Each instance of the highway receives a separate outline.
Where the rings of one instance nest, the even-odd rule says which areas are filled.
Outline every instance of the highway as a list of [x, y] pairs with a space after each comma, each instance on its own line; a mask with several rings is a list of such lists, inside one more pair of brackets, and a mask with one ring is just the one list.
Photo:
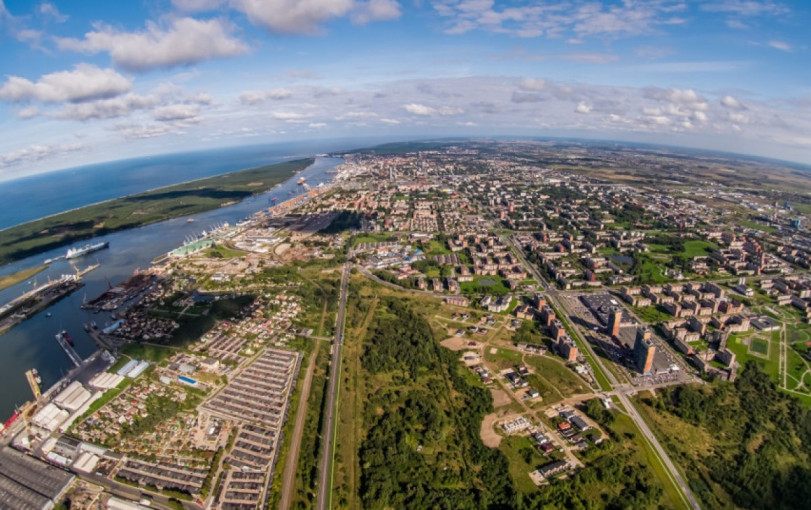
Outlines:
[[[593, 368], [599, 369], [609, 381], [612, 388], [612, 393], [616, 395], [637, 427], [660, 458], [671, 479], [678, 487], [687, 505], [696, 510], [700, 510], [700, 505], [682, 476], [644, 420], [639, 414], [626, 394], [627, 386], [619, 383], [613, 373], [604, 366], [602, 360], [597, 356], [589, 342], [582, 338], [580, 344], [584, 346], [589, 352], [593, 361], [598, 366]], [[559, 297], [559, 293], [554, 284], [549, 284], [533, 264], [525, 258], [522, 247], [510, 236], [511, 243], [517, 254], [530, 274], [534, 276], [538, 282], [542, 282], [547, 290], [546, 295], [559, 312], [564, 312], [568, 317], [572, 314]], [[579, 335], [578, 331], [573, 328], [572, 334]], [[645, 388], [636, 388], [640, 390]]]
[[332, 346], [332, 356], [330, 364], [330, 374], [326, 399], [326, 405], [321, 453], [322, 457], [320, 463], [318, 489], [316, 504], [317, 510], [326, 510], [330, 507], [329, 502], [332, 473], [332, 463], [334, 455], [335, 413], [340, 375], [341, 347], [344, 334], [344, 326], [347, 298], [347, 289], [351, 265], [348, 261], [344, 266], [341, 283], [339, 304], [336, 323], [334, 342]]

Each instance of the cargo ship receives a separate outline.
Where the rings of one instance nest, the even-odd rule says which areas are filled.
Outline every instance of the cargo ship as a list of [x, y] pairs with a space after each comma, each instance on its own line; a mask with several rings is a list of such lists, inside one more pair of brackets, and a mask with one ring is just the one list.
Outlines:
[[92, 244], [88, 244], [84, 246], [77, 248], [72, 248], [68, 250], [65, 256], [66, 259], [71, 259], [80, 257], [109, 247], [109, 242], [101, 242]]

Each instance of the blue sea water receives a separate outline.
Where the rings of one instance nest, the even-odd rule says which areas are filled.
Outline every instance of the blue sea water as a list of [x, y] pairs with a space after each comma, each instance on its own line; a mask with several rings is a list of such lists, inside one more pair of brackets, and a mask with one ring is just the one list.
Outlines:
[[345, 141], [339, 142], [320, 141], [251, 146], [153, 156], [90, 165], [0, 182], [0, 230], [43, 217], [91, 204], [186, 181], [208, 177], [287, 160], [307, 157], [320, 153], [354, 148]]

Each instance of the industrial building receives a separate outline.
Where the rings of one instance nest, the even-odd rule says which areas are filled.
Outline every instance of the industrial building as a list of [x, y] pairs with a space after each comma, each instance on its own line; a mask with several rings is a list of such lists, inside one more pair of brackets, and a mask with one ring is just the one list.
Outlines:
[[54, 501], [63, 494], [73, 479], [74, 475], [7, 447], [0, 449], [0, 508], [5, 508], [17, 510], [50, 510], [54, 505]]

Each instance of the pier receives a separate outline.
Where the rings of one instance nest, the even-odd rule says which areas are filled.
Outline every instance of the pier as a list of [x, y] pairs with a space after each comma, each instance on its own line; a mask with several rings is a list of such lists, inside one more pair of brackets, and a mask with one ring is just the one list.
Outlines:
[[63, 334], [61, 332], [56, 335], [56, 339], [59, 344], [63, 349], [75, 366], [78, 367], [82, 365], [82, 358], [78, 354], [73, 347], [69, 345]]

